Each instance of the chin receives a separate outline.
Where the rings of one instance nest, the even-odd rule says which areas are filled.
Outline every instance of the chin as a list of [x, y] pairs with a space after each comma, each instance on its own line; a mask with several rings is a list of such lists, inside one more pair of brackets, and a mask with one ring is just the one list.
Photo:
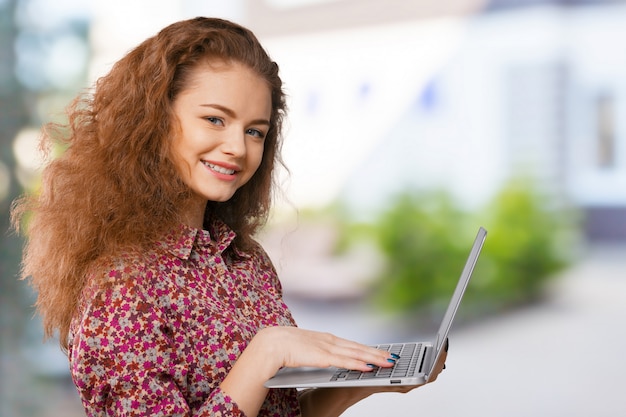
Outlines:
[[208, 199], [210, 201], [221, 203], [223, 203], [228, 201], [233, 197], [233, 193], [229, 195], [213, 196], [209, 196]]

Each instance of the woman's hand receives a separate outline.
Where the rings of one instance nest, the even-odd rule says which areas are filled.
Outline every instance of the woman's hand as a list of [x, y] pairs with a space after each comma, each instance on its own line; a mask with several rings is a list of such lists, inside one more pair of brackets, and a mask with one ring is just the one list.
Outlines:
[[382, 367], [392, 367], [396, 361], [389, 352], [374, 348], [329, 334], [292, 327], [271, 327], [261, 330], [255, 337], [252, 343], [261, 343], [270, 349], [269, 355], [276, 361], [277, 370], [283, 367], [299, 367], [306, 366], [323, 368], [331, 366], [362, 371], [371, 371], [373, 366]]
[[[355, 390], [360, 391], [361, 399], [365, 398], [373, 394], [381, 392], [393, 392], [406, 393], [414, 389], [435, 381], [445, 367], [445, 363], [447, 356], [449, 344], [449, 340], [446, 340], [446, 344], [445, 351], [441, 355], [436, 364], [431, 375], [426, 383], [418, 385], [404, 386], [393, 386], [365, 387], [353, 388]], [[347, 388], [345, 389], [350, 390], [351, 388]]]
[[[346, 409], [358, 402], [374, 394], [384, 392], [391, 392], [406, 393], [425, 384], [421, 385], [405, 386], [399, 386], [359, 387], [333, 388], [312, 389], [305, 392], [300, 398], [300, 402], [303, 416], [330, 417], [340, 416]], [[447, 356], [448, 342], [446, 339], [446, 349], [439, 358], [431, 375], [427, 383], [435, 381], [443, 369], [445, 369], [445, 363]]]
[[237, 360], [219, 387], [234, 400], [247, 416], [256, 416], [267, 394], [264, 383], [273, 376], [281, 367], [325, 367], [332, 366], [363, 371], [370, 371], [375, 367], [392, 367], [395, 361], [390, 353], [328, 334], [291, 327], [268, 327], [258, 332]]

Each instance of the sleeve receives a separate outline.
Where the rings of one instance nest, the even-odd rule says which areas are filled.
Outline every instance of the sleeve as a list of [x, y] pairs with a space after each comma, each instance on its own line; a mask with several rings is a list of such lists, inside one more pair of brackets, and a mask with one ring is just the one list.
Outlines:
[[70, 353], [70, 361], [72, 377], [79, 392], [88, 416], [206, 416], [235, 417], [244, 415], [234, 402], [217, 387], [199, 404], [195, 404], [193, 412], [186, 397], [187, 366], [179, 356], [180, 346], [184, 341], [175, 339], [163, 312], [153, 304], [147, 301], [145, 296], [130, 279], [106, 289], [98, 290], [85, 308], [75, 333]]

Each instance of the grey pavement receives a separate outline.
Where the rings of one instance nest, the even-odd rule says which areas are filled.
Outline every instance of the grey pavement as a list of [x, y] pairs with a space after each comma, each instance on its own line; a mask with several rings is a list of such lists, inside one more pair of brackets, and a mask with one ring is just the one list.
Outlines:
[[[574, 417], [626, 416], [626, 246], [612, 246], [590, 250], [579, 262], [555, 280], [549, 299], [544, 303], [451, 330], [451, 346], [446, 369], [436, 382], [406, 394], [377, 394], [352, 407], [343, 416], [425, 415], [430, 417], [449, 416], [513, 417], [530, 416]], [[392, 322], [376, 321], [373, 315], [357, 308], [334, 311], [338, 307], [316, 308], [294, 301], [291, 308], [300, 326], [329, 331], [366, 342], [380, 341], [382, 326], [393, 335]]]

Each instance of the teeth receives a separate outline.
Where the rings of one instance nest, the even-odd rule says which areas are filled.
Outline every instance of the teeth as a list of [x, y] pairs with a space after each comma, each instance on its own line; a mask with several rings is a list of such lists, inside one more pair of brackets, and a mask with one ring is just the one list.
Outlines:
[[203, 162], [206, 166], [215, 171], [222, 174], [231, 175], [235, 173], [235, 170], [229, 169], [224, 168], [207, 162]]

